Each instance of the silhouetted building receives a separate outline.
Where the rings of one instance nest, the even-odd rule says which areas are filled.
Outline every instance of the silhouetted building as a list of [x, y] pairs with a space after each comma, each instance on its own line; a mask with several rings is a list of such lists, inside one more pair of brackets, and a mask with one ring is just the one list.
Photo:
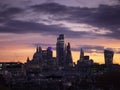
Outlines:
[[26, 68], [27, 71], [32, 71], [33, 72], [34, 71], [39, 72], [43, 70], [47, 70], [53, 68], [55, 65], [56, 64], [54, 59], [53, 56], [53, 52], [51, 47], [49, 47], [45, 50], [41, 50], [43, 49], [41, 47], [37, 47], [36, 50], [36, 51], [33, 56], [33, 59], [31, 60], [30, 61], [28, 57], [27, 59]]
[[33, 56], [33, 60], [34, 64], [38, 65], [42, 65], [42, 48], [41, 47], [37, 47], [36, 50], [36, 51]]
[[114, 52], [109, 50], [104, 50], [104, 54], [105, 64], [108, 65], [113, 64], [113, 60]]
[[58, 65], [63, 67], [65, 63], [65, 53], [64, 49], [65, 51], [64, 42], [64, 34], [60, 34], [58, 38], [57, 37], [56, 49], [57, 63]]
[[70, 43], [68, 43], [66, 53], [66, 59], [65, 63], [66, 61], [66, 66], [72, 67], [73, 65], [73, 63], [71, 51]]
[[89, 60], [89, 56], [84, 56], [83, 59], [84, 61], [88, 61]]
[[18, 62], [0, 62], [0, 64], [1, 68], [0, 73], [7, 77], [16, 77], [25, 75], [25, 73], [24, 68], [22, 63]]
[[26, 69], [27, 73], [29, 71], [36, 71], [34, 70], [40, 71], [42, 68], [43, 59], [42, 58], [42, 48], [37, 46], [36, 51], [33, 55], [33, 57], [31, 61], [28, 57], [27, 60], [26, 64], [25, 67], [26, 65]]
[[94, 63], [93, 60], [90, 60], [89, 56], [86, 55], [85, 57], [84, 52], [82, 48], [80, 51], [80, 59], [77, 61], [76, 70], [78, 70], [82, 72], [84, 72], [84, 74], [89, 74], [91, 71], [91, 67], [93, 64]]
[[52, 47], [48, 47], [47, 49], [42, 51], [42, 56], [43, 62], [42, 67], [43, 65], [43, 70], [50, 70], [54, 68], [52, 67], [54, 67], [56, 63], [55, 64], [55, 59], [53, 58], [53, 54]]
[[42, 55], [42, 60], [43, 62], [47, 60], [47, 50], [42, 50], [41, 57]]
[[84, 59], [84, 52], [82, 48], [81, 47], [80, 54], [80, 59], [79, 60], [83, 61]]
[[49, 60], [53, 58], [53, 54], [52, 47], [48, 47], [47, 50], [47, 59]]

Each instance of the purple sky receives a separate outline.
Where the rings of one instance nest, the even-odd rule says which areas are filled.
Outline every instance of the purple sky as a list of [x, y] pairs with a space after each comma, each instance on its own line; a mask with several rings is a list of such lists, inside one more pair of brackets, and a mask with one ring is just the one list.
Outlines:
[[[103, 53], [104, 48], [108, 48], [114, 50], [118, 55], [120, 52], [120, 5], [119, 0], [1, 0], [0, 3], [0, 57], [0, 61], [6, 60], [7, 62], [11, 58], [13, 59], [16, 54], [20, 57], [27, 57], [25, 53], [33, 48], [39, 43], [43, 48], [47, 48], [49, 46], [53, 46], [51, 47], [55, 48], [56, 40], [57, 36], [62, 33], [65, 34], [66, 42], [70, 42], [73, 51], [79, 51], [81, 47], [82, 48], [88, 53]], [[27, 54], [28, 56], [33, 54], [32, 53], [34, 52]]]

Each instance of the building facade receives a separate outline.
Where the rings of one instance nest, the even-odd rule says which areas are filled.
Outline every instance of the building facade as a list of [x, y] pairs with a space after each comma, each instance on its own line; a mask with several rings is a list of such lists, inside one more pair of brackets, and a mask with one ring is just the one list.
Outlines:
[[66, 59], [65, 63], [66, 61], [66, 66], [69, 67], [73, 67], [73, 63], [71, 51], [70, 43], [68, 43], [66, 50]]
[[60, 34], [58, 38], [57, 37], [56, 50], [56, 55], [57, 61], [57, 65], [63, 67], [65, 63], [65, 49], [64, 38], [64, 34]]
[[114, 52], [110, 50], [104, 50], [104, 54], [105, 64], [108, 65], [113, 64], [113, 60]]

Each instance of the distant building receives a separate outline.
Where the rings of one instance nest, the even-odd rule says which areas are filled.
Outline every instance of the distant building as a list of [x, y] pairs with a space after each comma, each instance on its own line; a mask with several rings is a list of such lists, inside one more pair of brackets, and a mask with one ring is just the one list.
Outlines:
[[108, 65], [113, 64], [113, 60], [114, 52], [109, 50], [104, 50], [104, 54], [105, 64]]
[[28, 57], [27, 60], [26, 65], [26, 69], [27, 71], [32, 70], [32, 71], [37, 70], [37, 72], [40, 72], [42, 70], [49, 69], [53, 68], [53, 65], [55, 65], [55, 61], [53, 57], [53, 52], [51, 47], [49, 47], [45, 50], [41, 50], [43, 49], [41, 47], [37, 47], [36, 50], [36, 51], [33, 56], [33, 59], [31, 60], [30, 61]]
[[82, 48], [81, 47], [80, 54], [80, 59], [79, 60], [83, 61], [84, 59], [84, 52]]
[[90, 61], [90, 57], [86, 55], [84, 55], [84, 52], [82, 48], [80, 51], [80, 57], [78, 61], [77, 60], [76, 70], [78, 70], [87, 74], [89, 74], [91, 70], [91, 67], [94, 63], [92, 59]]
[[66, 64], [65, 65], [69, 67], [73, 67], [73, 63], [71, 51], [70, 43], [68, 43], [66, 51], [66, 61], [65, 59]]
[[83, 59], [85, 61], [89, 61], [90, 60], [89, 56], [84, 56]]
[[56, 56], [57, 60], [57, 64], [62, 67], [64, 67], [65, 61], [65, 49], [64, 38], [64, 34], [60, 34], [58, 38], [57, 37], [56, 50], [56, 54], [57, 58]]
[[13, 77], [24, 76], [25, 74], [24, 67], [22, 63], [18, 62], [0, 62], [0, 74], [2, 74], [6, 77]]
[[81, 62], [89, 61], [89, 56], [85, 56], [84, 53], [83, 49], [81, 47], [80, 52], [80, 57], [78, 61], [78, 63]]
[[47, 50], [47, 59], [49, 60], [53, 58], [53, 54], [52, 47], [48, 47]]
[[37, 65], [42, 65], [43, 60], [42, 59], [42, 48], [41, 47], [37, 47], [36, 50], [36, 51], [33, 56], [32, 63], [33, 63]]

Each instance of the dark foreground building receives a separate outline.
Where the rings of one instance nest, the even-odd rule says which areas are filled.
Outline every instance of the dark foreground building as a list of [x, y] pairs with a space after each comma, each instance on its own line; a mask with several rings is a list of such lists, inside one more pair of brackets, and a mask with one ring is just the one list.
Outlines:
[[113, 60], [114, 52], [109, 50], [104, 50], [104, 54], [105, 64], [108, 65], [113, 64]]

